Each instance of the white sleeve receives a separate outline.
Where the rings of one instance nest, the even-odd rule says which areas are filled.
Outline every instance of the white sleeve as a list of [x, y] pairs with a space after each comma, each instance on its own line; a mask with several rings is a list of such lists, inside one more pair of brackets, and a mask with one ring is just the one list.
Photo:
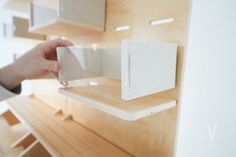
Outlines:
[[2, 101], [15, 96], [17, 95], [9, 91], [0, 85], [0, 101]]

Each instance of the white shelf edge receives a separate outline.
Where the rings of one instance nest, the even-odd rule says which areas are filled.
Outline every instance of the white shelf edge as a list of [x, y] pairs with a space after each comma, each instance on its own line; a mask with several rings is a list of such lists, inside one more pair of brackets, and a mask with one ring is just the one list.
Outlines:
[[111, 115], [118, 118], [128, 121], [135, 121], [146, 117], [162, 111], [172, 108], [176, 106], [176, 100], [173, 100], [160, 105], [160, 104], [156, 106], [145, 109], [141, 111], [135, 112], [128, 112], [124, 111], [121, 109], [116, 108], [106, 104], [100, 103], [94, 100], [69, 92], [62, 90], [64, 89], [59, 89], [59, 93], [63, 94], [72, 98], [76, 100], [79, 100], [85, 103], [85, 105], [92, 107], [98, 110], [102, 111]]

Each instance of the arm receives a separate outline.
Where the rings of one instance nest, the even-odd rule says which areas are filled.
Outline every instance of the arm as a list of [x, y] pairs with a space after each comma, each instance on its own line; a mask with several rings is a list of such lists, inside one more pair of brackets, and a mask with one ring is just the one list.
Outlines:
[[[57, 39], [40, 44], [29, 51], [24, 55], [18, 59], [13, 63], [1, 69], [0, 70], [0, 85], [6, 89], [10, 91], [14, 91], [20, 85], [23, 80], [39, 78], [49, 74], [50, 73], [54, 73], [56, 76], [58, 72], [60, 68], [60, 67], [56, 60], [57, 59], [56, 52], [56, 48], [61, 46], [62, 47], [70, 46], [73, 44], [70, 42], [65, 40]], [[7, 95], [3, 93], [4, 92], [2, 88], [0, 88], [0, 94], [2, 95]], [[0, 96], [0, 100], [1, 102], [1, 98]]]

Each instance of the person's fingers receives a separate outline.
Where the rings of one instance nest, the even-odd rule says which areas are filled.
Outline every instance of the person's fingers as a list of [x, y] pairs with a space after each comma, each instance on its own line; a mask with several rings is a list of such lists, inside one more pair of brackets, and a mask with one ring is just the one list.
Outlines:
[[41, 49], [46, 56], [52, 56], [52, 55], [56, 56], [56, 48], [59, 47], [64, 47], [73, 46], [73, 43], [69, 42], [71, 41], [60, 39], [54, 39], [56, 40], [52, 40], [45, 43], [41, 45]]
[[57, 73], [60, 69], [60, 66], [57, 61], [54, 61], [43, 59], [41, 63], [41, 67], [43, 70], [47, 70], [53, 72], [53, 73]]
[[70, 42], [71, 41], [60, 39], [56, 39], [54, 40], [48, 41], [46, 44], [52, 49], [54, 49], [58, 47], [66, 47], [71, 46], [74, 44]]
[[58, 80], [59, 78], [58, 72], [51, 72]]

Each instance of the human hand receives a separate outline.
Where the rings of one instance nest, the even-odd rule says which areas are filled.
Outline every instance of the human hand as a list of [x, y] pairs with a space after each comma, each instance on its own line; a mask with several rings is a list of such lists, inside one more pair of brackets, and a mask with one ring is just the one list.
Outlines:
[[60, 66], [57, 61], [56, 48], [59, 47], [65, 47], [74, 45], [70, 42], [66, 40], [57, 39], [55, 40], [49, 41], [38, 45], [29, 51], [18, 59], [13, 63], [5, 68], [1, 69], [0, 74], [0, 83], [6, 88], [10, 90], [14, 88], [20, 84], [23, 80], [28, 79], [33, 79], [42, 77], [51, 73], [57, 74], [60, 68]]

